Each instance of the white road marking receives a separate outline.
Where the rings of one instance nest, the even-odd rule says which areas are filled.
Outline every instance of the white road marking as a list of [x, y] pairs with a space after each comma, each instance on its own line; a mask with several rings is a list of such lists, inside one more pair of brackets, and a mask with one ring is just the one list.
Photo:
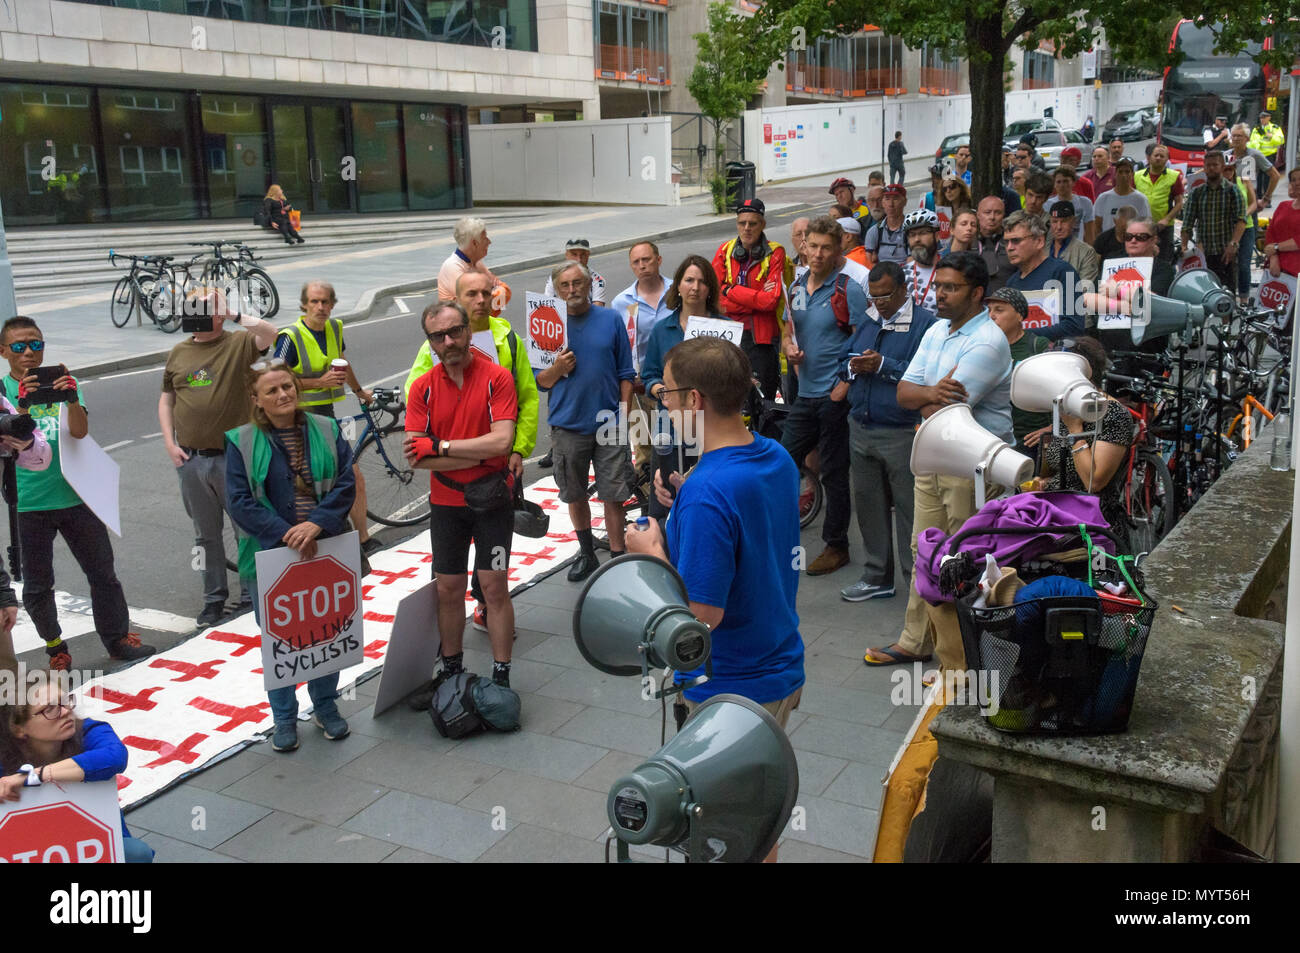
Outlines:
[[89, 379], [81, 383], [88, 383], [96, 381], [103, 381], [142, 374], [149, 373], [157, 373], [158, 366], [117, 373]]
[[117, 442], [102, 448], [105, 452], [110, 452], [114, 450], [130, 444], [135, 441], [128, 439]]
[[394, 298], [394, 303], [403, 314], [410, 314], [410, 309], [401, 298]]
[[162, 432], [157, 432], [148, 434], [141, 435], [140, 439], [150, 439], [162, 436]]
[[[67, 640], [84, 635], [92, 635], [96, 632], [89, 598], [75, 596], [64, 591], [56, 591], [55, 598], [63, 638]], [[147, 630], [177, 633], [189, 633], [196, 629], [195, 620], [159, 610], [128, 607], [131, 623]], [[45, 646], [25, 611], [20, 609], [18, 618], [12, 631], [15, 650], [19, 654]], [[21, 583], [14, 583], [14, 589], [21, 599]]]

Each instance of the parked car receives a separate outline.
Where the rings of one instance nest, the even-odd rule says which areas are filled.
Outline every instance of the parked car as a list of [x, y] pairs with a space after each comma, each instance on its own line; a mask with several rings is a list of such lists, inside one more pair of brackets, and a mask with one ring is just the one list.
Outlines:
[[936, 151], [935, 158], [937, 162], [941, 162], [944, 158], [955, 154], [957, 148], [963, 145], [969, 146], [970, 142], [970, 137], [969, 133], [958, 133], [949, 136], [943, 139], [940, 146]]
[[1038, 118], [1017, 120], [1007, 125], [1003, 138], [1004, 145], [1014, 149], [1024, 135], [1031, 132], [1037, 134], [1041, 131], [1063, 131], [1060, 123], [1053, 118]]
[[1108, 142], [1116, 137], [1126, 141], [1136, 141], [1154, 136], [1156, 120], [1154, 107], [1144, 107], [1119, 111], [1107, 121], [1102, 130], [1102, 141]]

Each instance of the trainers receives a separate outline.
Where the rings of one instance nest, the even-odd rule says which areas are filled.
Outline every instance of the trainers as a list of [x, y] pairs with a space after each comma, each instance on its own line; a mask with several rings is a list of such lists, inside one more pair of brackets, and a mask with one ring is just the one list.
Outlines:
[[553, 466], [553, 451], [548, 451], [546, 455], [537, 462], [539, 467], [544, 468], [549, 468]]
[[857, 582], [841, 590], [842, 600], [850, 602], [856, 602], [879, 598], [889, 598], [895, 596], [895, 588], [891, 586], [874, 585], [863, 580]]
[[594, 553], [589, 555], [580, 552], [567, 574], [567, 580], [571, 582], [579, 582], [584, 580], [598, 568], [599, 563]]
[[61, 648], [58, 652], [52, 655], [48, 655], [49, 663], [49, 669], [53, 671], [69, 671], [71, 668], [71, 659], [70, 654], [66, 648]]
[[196, 623], [200, 628], [204, 628], [214, 626], [221, 622], [226, 616], [226, 610], [224, 602], [213, 602], [205, 605], [202, 611], [196, 619]]
[[299, 746], [296, 723], [291, 722], [284, 724], [276, 724], [271, 743], [273, 750], [280, 752], [288, 752], [296, 750]]
[[330, 713], [315, 712], [312, 717], [313, 722], [322, 729], [325, 736], [328, 740], [335, 741], [347, 737], [350, 732], [348, 724], [336, 709]]
[[372, 555], [384, 549], [384, 544], [374, 537], [371, 537], [361, 544], [361, 551], [363, 555], [368, 556]]
[[807, 575], [814, 576], [829, 574], [848, 564], [850, 560], [848, 550], [827, 546], [822, 552], [806, 570]]
[[481, 631], [487, 632], [486, 615], [486, 607], [484, 603], [478, 602], [475, 607], [472, 618], [472, 623], [473, 627]]
[[142, 644], [137, 633], [129, 633], [118, 640], [109, 648], [109, 657], [116, 661], [133, 661], [154, 655], [157, 651], [156, 647]]

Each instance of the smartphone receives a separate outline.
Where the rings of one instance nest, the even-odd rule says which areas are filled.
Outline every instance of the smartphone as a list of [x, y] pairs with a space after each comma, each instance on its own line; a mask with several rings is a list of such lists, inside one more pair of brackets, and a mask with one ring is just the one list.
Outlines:
[[215, 303], [210, 299], [203, 299], [196, 301], [187, 301], [182, 317], [181, 330], [186, 333], [204, 333], [214, 330], [215, 324]]
[[77, 400], [76, 390], [58, 390], [53, 387], [54, 382], [68, 373], [66, 367], [62, 364], [50, 367], [42, 366], [32, 370], [37, 379], [37, 387], [18, 401], [19, 407], [24, 408], [31, 405], [50, 404], [61, 402], [72, 402]]

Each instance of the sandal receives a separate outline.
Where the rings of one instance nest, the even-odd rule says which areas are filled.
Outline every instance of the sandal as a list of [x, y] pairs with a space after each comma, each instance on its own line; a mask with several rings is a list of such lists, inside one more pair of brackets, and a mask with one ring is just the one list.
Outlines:
[[933, 655], [915, 656], [897, 650], [893, 650], [890, 645], [870, 650], [890, 657], [888, 661], [881, 661], [864, 654], [863, 660], [866, 665], [873, 666], [888, 666], [898, 664], [925, 663], [931, 661]]

